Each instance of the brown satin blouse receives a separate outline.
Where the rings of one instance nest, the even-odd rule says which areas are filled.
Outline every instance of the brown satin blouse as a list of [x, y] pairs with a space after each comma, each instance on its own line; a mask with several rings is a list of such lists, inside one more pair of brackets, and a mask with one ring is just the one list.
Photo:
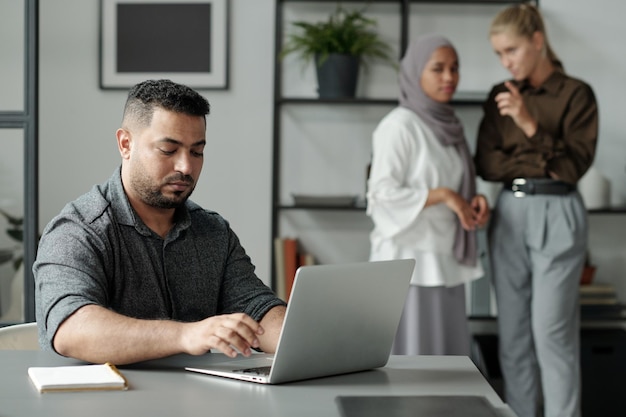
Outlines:
[[589, 168], [594, 158], [598, 132], [598, 112], [594, 94], [590, 86], [559, 71], [554, 71], [540, 87], [534, 88], [526, 82], [517, 83], [528, 110], [538, 123], [537, 133], [528, 138], [509, 116], [500, 116], [495, 99], [496, 94], [507, 90], [504, 84], [495, 85], [483, 106], [484, 114], [479, 129], [475, 159], [477, 172], [484, 180], [498, 182], [508, 182], [516, 178], [549, 178], [548, 171], [554, 172], [561, 180], [575, 184]]

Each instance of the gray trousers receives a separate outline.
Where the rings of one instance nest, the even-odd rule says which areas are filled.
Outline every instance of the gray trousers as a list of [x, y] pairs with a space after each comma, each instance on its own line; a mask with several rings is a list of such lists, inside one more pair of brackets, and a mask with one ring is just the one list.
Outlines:
[[[498, 309], [499, 352], [505, 387], [505, 400], [519, 417], [534, 416], [580, 416], [579, 312], [578, 288], [587, 248], [588, 225], [586, 211], [578, 192], [564, 196], [542, 195], [515, 197], [511, 191], [501, 191], [490, 224], [490, 247]], [[543, 400], [543, 415], [540, 405]]]

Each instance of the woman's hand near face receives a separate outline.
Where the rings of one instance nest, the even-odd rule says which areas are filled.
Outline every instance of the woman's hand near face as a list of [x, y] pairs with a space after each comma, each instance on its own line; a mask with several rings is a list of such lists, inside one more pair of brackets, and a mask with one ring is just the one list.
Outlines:
[[523, 98], [518, 89], [513, 83], [506, 81], [505, 85], [509, 91], [497, 94], [495, 98], [501, 116], [510, 116], [519, 128], [524, 132], [527, 137], [533, 136], [537, 130], [537, 123], [528, 111], [524, 103]]

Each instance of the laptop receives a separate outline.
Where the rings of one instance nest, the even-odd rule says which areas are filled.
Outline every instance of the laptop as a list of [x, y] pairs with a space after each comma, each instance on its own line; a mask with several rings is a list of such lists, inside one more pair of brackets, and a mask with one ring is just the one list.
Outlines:
[[254, 354], [250, 357], [227, 358], [222, 362], [200, 367], [185, 367], [189, 371], [265, 384], [276, 384], [368, 370], [386, 365], [401, 316], [415, 263], [413, 259], [326, 265], [302, 266], [297, 270], [283, 325], [275, 354]]

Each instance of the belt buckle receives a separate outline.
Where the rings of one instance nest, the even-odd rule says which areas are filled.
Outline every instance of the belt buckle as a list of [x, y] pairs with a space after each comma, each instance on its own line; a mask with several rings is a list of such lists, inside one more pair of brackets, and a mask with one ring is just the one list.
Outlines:
[[511, 188], [515, 197], [525, 197], [526, 193], [525, 192], [521, 190], [521, 187], [525, 185], [527, 183], [526, 179], [522, 178], [517, 178], [512, 181], [512, 186]]

